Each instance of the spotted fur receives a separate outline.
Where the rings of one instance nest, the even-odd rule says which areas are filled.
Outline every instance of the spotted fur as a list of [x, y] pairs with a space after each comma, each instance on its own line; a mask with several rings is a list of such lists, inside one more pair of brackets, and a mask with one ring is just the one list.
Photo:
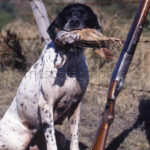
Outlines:
[[76, 50], [72, 52], [63, 50], [56, 49], [55, 44], [51, 41], [44, 49], [39, 59], [30, 69], [26, 74], [21, 83], [19, 87], [16, 95], [10, 106], [2, 119], [0, 123], [0, 150], [24, 150], [34, 136], [37, 131], [43, 128], [44, 133], [47, 146], [47, 150], [57, 150], [55, 135], [54, 125], [61, 124], [66, 117], [68, 117], [69, 121], [71, 137], [71, 150], [79, 150], [78, 143], [78, 127], [80, 111], [81, 100], [86, 90], [88, 84], [89, 78], [88, 71], [85, 58], [82, 49]]

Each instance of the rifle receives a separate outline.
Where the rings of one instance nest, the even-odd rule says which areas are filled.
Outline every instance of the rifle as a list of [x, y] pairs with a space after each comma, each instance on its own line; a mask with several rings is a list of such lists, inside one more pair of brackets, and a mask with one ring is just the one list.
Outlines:
[[106, 105], [102, 120], [102, 122], [100, 125], [96, 139], [91, 150], [104, 150], [108, 134], [109, 130], [110, 127], [113, 121], [115, 116], [114, 111], [115, 103], [118, 95], [121, 91], [123, 87], [125, 79], [127, 73], [132, 60], [134, 55], [135, 50], [143, 29], [150, 6], [150, 0], [142, 0], [142, 1], [138, 9], [131, 27], [126, 40], [117, 63], [111, 78], [110, 83], [108, 90], [107, 102]]

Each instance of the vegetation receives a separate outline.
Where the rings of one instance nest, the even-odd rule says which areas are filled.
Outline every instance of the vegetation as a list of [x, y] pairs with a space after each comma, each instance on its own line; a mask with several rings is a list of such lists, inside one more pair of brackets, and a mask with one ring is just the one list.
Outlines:
[[14, 11], [14, 7], [13, 4], [6, 2], [8, 1], [4, 1], [0, 3], [0, 29], [4, 26], [10, 22], [14, 19], [16, 15]]
[[[136, 52], [125, 83], [125, 88], [118, 97], [116, 104], [116, 118], [110, 130], [107, 146], [108, 146], [107, 150], [146, 150], [150, 149], [149, 143], [150, 143], [150, 104], [150, 59], [149, 42], [139, 42]], [[2, 71], [0, 71], [0, 116], [1, 118], [15, 96], [18, 86], [25, 73], [38, 58], [43, 47], [40, 40], [38, 39], [38, 32], [28, 2], [27, 5], [23, 6], [22, 11], [19, 11], [18, 3], [11, 3], [11, 10], [7, 9], [0, 2], [0, 17], [1, 35], [7, 36], [6, 31], [7, 30], [19, 37], [24, 38], [28, 37], [33, 38], [37, 38], [36, 40], [19, 40], [23, 56], [25, 57], [26, 63], [26, 70], [24, 71], [17, 69], [12, 66], [8, 66]], [[110, 46], [116, 58], [114, 61], [109, 61], [101, 59], [92, 51], [88, 48], [85, 52], [86, 58], [87, 58], [90, 76], [90, 83], [87, 91], [84, 97], [81, 114], [80, 133], [80, 141], [90, 147], [94, 139], [105, 105], [107, 94], [107, 89], [112, 72], [121, 50], [121, 47]], [[91, 6], [98, 15], [104, 34], [108, 36], [114, 36], [125, 40], [138, 4], [128, 4], [120, 5], [112, 4], [110, 5], [101, 7]], [[62, 6], [52, 6], [46, 5], [50, 19], [51, 21], [62, 8]], [[147, 22], [144, 31], [140, 40], [143, 41], [150, 39], [150, 16], [148, 16]], [[68, 138], [68, 134], [67, 120], [63, 126], [58, 126], [57, 128], [64, 132]], [[1, 41], [4, 45], [3, 38], [0, 41], [0, 53], [1, 51]], [[4, 17], [3, 13], [7, 15], [12, 17]], [[1, 22], [1, 18], [3, 18], [4, 22]], [[13, 57], [17, 55], [9, 55]]]

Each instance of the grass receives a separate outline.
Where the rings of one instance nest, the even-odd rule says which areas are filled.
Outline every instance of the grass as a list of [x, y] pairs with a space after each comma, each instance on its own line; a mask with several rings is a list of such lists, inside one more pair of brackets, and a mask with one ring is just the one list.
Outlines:
[[9, 13], [6, 11], [2, 9], [0, 9], [0, 29], [5, 26], [9, 23], [14, 20], [15, 16], [10, 13]]
[[[107, 143], [108, 149], [106, 150], [148, 150], [150, 147], [149, 145], [150, 141], [149, 137], [150, 127], [149, 123], [150, 117], [145, 118], [144, 110], [150, 110], [150, 93], [145, 91], [149, 91], [150, 87], [150, 58], [149, 43], [139, 43], [135, 54], [134, 59], [129, 70], [125, 83], [125, 87], [118, 97], [115, 109], [116, 113], [116, 117], [110, 129], [109, 135]], [[89, 85], [86, 93], [83, 99], [80, 127], [79, 129], [80, 141], [84, 143], [90, 147], [92, 144], [104, 110], [107, 96], [107, 90], [110, 78], [121, 50], [121, 47], [117, 47], [110, 45], [110, 47], [116, 57], [116, 61], [107, 61], [100, 59], [93, 51], [86, 49], [85, 54], [87, 59], [89, 70], [91, 76]], [[116, 11], [118, 8], [118, 6], [111, 6], [106, 9], [104, 8], [95, 8], [96, 13], [98, 14], [101, 21], [101, 25], [103, 29], [105, 35], [118, 37], [122, 39], [125, 39], [129, 29], [132, 21], [133, 15], [125, 14], [128, 8], [124, 8], [123, 12], [121, 16], [116, 15], [120, 10]], [[16, 93], [19, 84], [25, 73], [26, 72], [21, 72], [15, 69], [8, 68], [4, 72], [0, 72], [0, 118], [2, 116], [8, 107]], [[11, 29], [11, 31], [24, 38], [28, 32], [28, 36], [35, 37], [39, 34], [34, 23], [17, 20], [8, 25], [2, 29], [3, 33], [5, 29]], [[42, 48], [40, 41], [36, 40], [37, 41], [20, 41], [23, 49], [23, 52], [27, 59], [28, 68], [37, 60]], [[69, 139], [69, 133], [68, 129], [67, 120], [66, 120], [63, 126], [57, 126], [60, 130], [64, 132]], [[141, 40], [150, 39], [150, 32], [148, 26], [144, 31], [142, 35]], [[133, 14], [135, 13], [135, 9], [128, 11]], [[55, 11], [59, 11], [60, 8], [52, 11], [55, 13]], [[102, 86], [96, 86], [96, 84], [100, 84]], [[142, 118], [140, 123], [139, 118]], [[114, 7], [114, 10], [111, 8]]]

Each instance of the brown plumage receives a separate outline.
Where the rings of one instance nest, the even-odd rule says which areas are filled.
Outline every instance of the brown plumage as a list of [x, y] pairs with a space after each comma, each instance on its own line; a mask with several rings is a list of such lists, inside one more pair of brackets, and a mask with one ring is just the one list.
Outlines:
[[123, 44], [122, 43], [120, 39], [112, 37], [107, 37], [105, 36], [100, 32], [94, 29], [90, 29], [86, 28], [86, 29], [70, 31], [71, 32], [62, 31], [58, 32], [56, 37], [55, 42], [59, 47], [69, 46], [76, 47], [85, 47], [94, 48], [96, 53], [100, 56], [105, 59], [113, 59], [113, 53], [109, 50], [107, 45], [110, 43], [112, 43], [118, 45], [118, 46]]

